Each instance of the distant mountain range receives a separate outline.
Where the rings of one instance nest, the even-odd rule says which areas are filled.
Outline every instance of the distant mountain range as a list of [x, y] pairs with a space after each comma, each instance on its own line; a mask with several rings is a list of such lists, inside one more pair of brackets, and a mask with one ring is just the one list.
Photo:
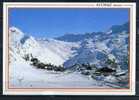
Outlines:
[[117, 63], [121, 66], [122, 69], [128, 69], [128, 65], [123, 61], [128, 57], [128, 42], [129, 24], [128, 22], [121, 25], [115, 25], [110, 28], [107, 32], [95, 32], [83, 34], [66, 34], [60, 37], [59, 37], [52, 39], [45, 37], [47, 38], [40, 39], [42, 38], [37, 38], [37, 39], [32, 36], [28, 36], [26, 35], [19, 29], [15, 27], [12, 27], [9, 29], [10, 33], [10, 56], [12, 60], [16, 61], [23, 58], [25, 55], [29, 54], [37, 58], [41, 61], [47, 63], [51, 63], [55, 65], [62, 65], [67, 68], [70, 67], [75, 64], [80, 64], [84, 63], [95, 64], [99, 67], [103, 67], [108, 66], [103, 63], [104, 62], [109, 58], [110, 59], [115, 59]]
[[90, 38], [94, 38], [95, 40], [95, 36], [106, 35], [108, 36], [108, 34], [116, 34], [117, 32], [117, 34], [122, 32], [125, 31], [128, 33], [129, 33], [129, 23], [127, 22], [122, 25], [114, 25], [106, 32], [95, 32], [83, 34], [66, 34], [62, 36], [55, 38], [55, 39], [68, 42], [76, 42], [86, 39]]

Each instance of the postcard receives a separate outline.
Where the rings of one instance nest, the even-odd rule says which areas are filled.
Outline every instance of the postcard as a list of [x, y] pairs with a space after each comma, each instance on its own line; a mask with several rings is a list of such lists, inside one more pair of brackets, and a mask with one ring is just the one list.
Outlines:
[[3, 5], [3, 94], [6, 95], [135, 95], [135, 85], [136, 81], [135, 77], [136, 73], [136, 30], [136, 3], [93, 3], [47, 3], [19, 2], [21, 3], [13, 2], [4, 2]]

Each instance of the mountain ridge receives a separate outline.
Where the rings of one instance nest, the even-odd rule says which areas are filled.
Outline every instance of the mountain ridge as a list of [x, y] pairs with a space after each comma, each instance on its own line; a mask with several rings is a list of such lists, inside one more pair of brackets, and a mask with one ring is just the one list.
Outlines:
[[[39, 39], [32, 36], [25, 35], [21, 30], [15, 27], [9, 28], [10, 39], [9, 52], [10, 61], [9, 65], [10, 71], [9, 69], [10, 75], [10, 85], [17, 87], [44, 87], [73, 87], [90, 87], [94, 88], [95, 87], [100, 88], [104, 87], [105, 88], [126, 88], [129, 86], [128, 83], [128, 36], [128, 28], [124, 28], [128, 25], [123, 24], [123, 28], [120, 29], [118, 33], [110, 29], [105, 33], [103, 32], [88, 34], [84, 38], [81, 34], [78, 38], [78, 35], [73, 39], [74, 35], [71, 34], [70, 41], [66, 41], [55, 39], [47, 38]], [[116, 29], [118, 28], [113, 28]]]
[[90, 33], [78, 34], [71, 34], [73, 33], [69, 34], [65, 34], [62, 36], [54, 38], [55, 39], [68, 42], [77, 42], [85, 39], [88, 38], [92, 37], [97, 34], [98, 35], [108, 35], [109, 34], [110, 36], [110, 33], [113, 34], [119, 33], [123, 31], [124, 30], [126, 30], [127, 33], [129, 33], [129, 22], [125, 22], [124, 24], [118, 25], [112, 25], [107, 32], [94, 32]]
[[[66, 35], [65, 41], [58, 39], [51, 39], [49, 38], [37, 39], [31, 36], [24, 35], [20, 30], [15, 28], [15, 27], [10, 28], [11, 35], [12, 34], [13, 34], [15, 40], [13, 45], [18, 45], [19, 47], [14, 46], [15, 48], [19, 48], [21, 52], [20, 56], [21, 55], [22, 56], [26, 54], [30, 54], [35, 57], [36, 57], [40, 60], [46, 63], [51, 63], [57, 65], [63, 65], [63, 66], [68, 68], [68, 67], [72, 66], [77, 63], [85, 63], [96, 64], [99, 66], [103, 67], [105, 65], [99, 64], [97, 63], [101, 62], [102, 63], [102, 60], [105, 61], [109, 58], [110, 59], [115, 59], [116, 62], [122, 65], [123, 65], [121, 61], [120, 61], [123, 57], [127, 57], [129, 55], [127, 54], [128, 48], [128, 41], [127, 43], [128, 36], [127, 32], [129, 31], [127, 29], [128, 23], [126, 23], [122, 25], [116, 25], [112, 26], [109, 30], [113, 30], [109, 34], [102, 32], [95, 33], [79, 34], [71, 34]], [[115, 32], [116, 27], [121, 27], [120, 30], [116, 31]], [[69, 38], [70, 39], [66, 41], [67, 38]], [[17, 34], [15, 35], [15, 37], [13, 33]], [[16, 40], [15, 38], [19, 37]], [[110, 57], [108, 56], [111, 55]]]

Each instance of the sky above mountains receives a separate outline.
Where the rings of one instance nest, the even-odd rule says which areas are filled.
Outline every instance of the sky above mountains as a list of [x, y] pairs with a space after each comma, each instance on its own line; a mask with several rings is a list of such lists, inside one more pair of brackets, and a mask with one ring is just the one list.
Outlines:
[[23, 31], [24, 33], [37, 37], [50, 37], [50, 38], [62, 36], [64, 34], [68, 33], [81, 34], [91, 32], [106, 31], [113, 25], [117, 25], [122, 24], [128, 21], [129, 17], [128, 9], [97, 9], [99, 8], [94, 9], [88, 8], [90, 9], [84, 8], [64, 8], [66, 9], [58, 8], [50, 8], [44, 9], [33, 8], [35, 9], [27, 8], [13, 8], [9, 10], [9, 27], [13, 26], [17, 27]]

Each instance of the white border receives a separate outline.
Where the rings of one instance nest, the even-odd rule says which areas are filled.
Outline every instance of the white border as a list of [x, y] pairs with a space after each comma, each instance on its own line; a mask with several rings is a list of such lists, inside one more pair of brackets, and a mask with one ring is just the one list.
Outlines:
[[[3, 4], [3, 94], [8, 95], [41, 95], [39, 94], [44, 95], [135, 95], [135, 87], [136, 79], [135, 81], [136, 71], [136, 67], [135, 69], [136, 63], [136, 27], [136, 3], [100, 3], [64, 3], [36, 3], [28, 2], [30, 3], [20, 2], [21, 3], [13, 2], [8, 2], [4, 3]], [[7, 80], [6, 79], [5, 73], [6, 71], [6, 53], [7, 45], [6, 34], [9, 34], [7, 33], [8, 25], [6, 25], [7, 20], [8, 22], [8, 17], [6, 12], [8, 8], [27, 8], [25, 7], [31, 8], [35, 7], [42, 8], [78, 8], [114, 8], [130, 8], [130, 63], [131, 61], [130, 65], [132, 69], [132, 74], [130, 77], [132, 78], [131, 83], [132, 81], [132, 86], [129, 87], [132, 87], [128, 90], [120, 92], [120, 90], [116, 90], [115, 92], [104, 92], [100, 90], [99, 92], [94, 92], [96, 91], [91, 92], [64, 92], [49, 91], [39, 92], [34, 89], [35, 92], [30, 92], [27, 90], [26, 92], [18, 91], [12, 91], [6, 90], [6, 86], [5, 84]], [[95, 90], [97, 91], [99, 90]]]

